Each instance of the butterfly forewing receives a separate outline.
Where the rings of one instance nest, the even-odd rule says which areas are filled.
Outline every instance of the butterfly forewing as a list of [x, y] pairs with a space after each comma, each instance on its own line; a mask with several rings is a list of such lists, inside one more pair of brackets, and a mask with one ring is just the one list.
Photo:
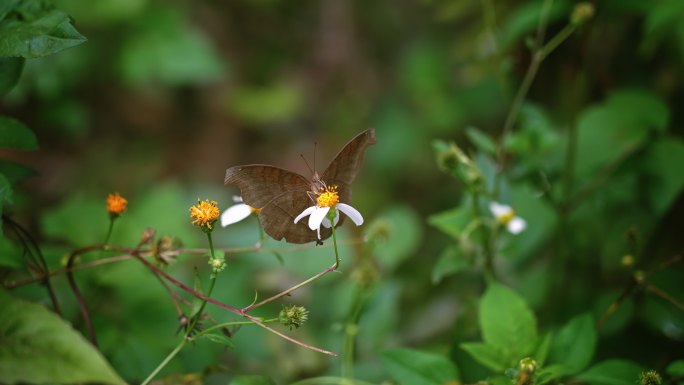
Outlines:
[[244, 202], [249, 205], [256, 208], [263, 208], [273, 199], [284, 193], [289, 192], [294, 190], [301, 191], [305, 194], [309, 191], [311, 185], [309, 181], [301, 175], [276, 167], [265, 165], [248, 165], [244, 166], [237, 166], [227, 169], [224, 181], [224, 185], [235, 184], [240, 188], [242, 197]]
[[359, 134], [345, 145], [331, 162], [322, 174], [321, 178], [326, 184], [330, 184], [329, 181], [333, 180], [350, 185], [353, 180], [360, 170], [367, 147], [376, 143], [375, 130], [371, 128]]

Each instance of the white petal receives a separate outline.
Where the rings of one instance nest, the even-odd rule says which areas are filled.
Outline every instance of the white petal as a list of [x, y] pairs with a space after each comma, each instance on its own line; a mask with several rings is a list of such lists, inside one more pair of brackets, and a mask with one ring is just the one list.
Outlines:
[[500, 204], [497, 202], [491, 202], [489, 208], [493, 215], [498, 218], [509, 214], [512, 210], [511, 206]]
[[234, 195], [232, 198], [234, 202], [237, 202], [242, 203], [243, 201], [242, 197], [237, 195]]
[[507, 230], [513, 234], [517, 234], [523, 231], [526, 227], [526, 221], [519, 217], [514, 217], [507, 225]]
[[294, 219], [294, 223], [296, 224], [297, 223], [303, 218], [306, 216], [311, 214], [316, 208], [316, 206], [312, 206], [307, 208]]
[[308, 224], [310, 229], [313, 230], [320, 229], [321, 224], [326, 215], [330, 209], [329, 207], [319, 207], [315, 206], [314, 210], [310, 215]]
[[221, 224], [224, 228], [229, 225], [240, 221], [248, 217], [252, 212], [250, 206], [243, 204], [238, 204], [230, 207], [222, 213], [221, 218]]
[[338, 210], [342, 211], [345, 214], [358, 226], [362, 225], [364, 220], [360, 212], [351, 206], [343, 203], [338, 203], [336, 206]]

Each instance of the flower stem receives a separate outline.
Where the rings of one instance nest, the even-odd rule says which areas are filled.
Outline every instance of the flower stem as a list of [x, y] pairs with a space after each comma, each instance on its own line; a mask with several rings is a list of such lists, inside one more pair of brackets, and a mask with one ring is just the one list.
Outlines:
[[111, 215], [108, 230], [103, 245], [104, 243], [105, 249], [106, 249], [112, 234], [113, 230], [114, 223], [116, 219], [116, 217]]
[[[201, 305], [197, 313], [193, 315], [189, 325], [182, 339], [176, 347], [154, 370], [141, 385], [146, 385], [180, 352], [187, 342], [197, 337], [197, 336], [192, 337], [192, 333], [200, 318], [207, 303], [207, 299], [203, 298]], [[215, 286], [217, 275], [215, 271], [210, 276], [210, 284], [207, 292], [206, 297], [210, 297]], [[211, 257], [213, 259], [215, 255], [211, 232], [207, 232], [208, 239]]]
[[331, 227], [332, 231], [333, 241], [335, 253], [336, 261], [334, 266], [335, 266], [333, 270], [337, 270], [338, 266], [339, 268], [340, 261], [337, 243], [335, 226], [333, 223]]

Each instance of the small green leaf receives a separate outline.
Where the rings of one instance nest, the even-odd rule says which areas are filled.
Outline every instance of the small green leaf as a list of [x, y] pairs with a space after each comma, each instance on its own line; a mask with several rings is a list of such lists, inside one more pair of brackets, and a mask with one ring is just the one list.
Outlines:
[[584, 369], [591, 361], [596, 347], [597, 335], [594, 325], [594, 320], [591, 314], [585, 313], [575, 317], [566, 324], [556, 335], [551, 346], [550, 357], [550, 361], [559, 364], [561, 364], [568, 368], [570, 374], [576, 373]]
[[459, 376], [457, 368], [448, 358], [441, 355], [410, 349], [400, 348], [383, 352], [381, 359], [382, 365], [386, 372], [396, 381], [401, 385], [443, 385], [451, 381], [458, 380]]
[[544, 366], [546, 361], [550, 346], [553, 339], [551, 334], [547, 333], [541, 338], [534, 354], [534, 358], [537, 362], [537, 366]]
[[496, 154], [496, 145], [492, 139], [486, 134], [480, 130], [474, 127], [468, 127], [466, 130], [466, 134], [471, 142], [481, 151], [490, 154]]
[[237, 376], [233, 378], [229, 385], [274, 385], [274, 382], [269, 378], [264, 376], [256, 375], [244, 375], [242, 376]]
[[433, 269], [432, 274], [432, 280], [435, 284], [440, 282], [445, 277], [455, 274], [464, 270], [471, 266], [471, 261], [469, 261], [462, 251], [459, 245], [448, 245], [443, 251]]
[[511, 366], [511, 364], [505, 354], [495, 347], [484, 343], [464, 343], [460, 345], [463, 350], [467, 352], [477, 361], [483, 365], [497, 372], [502, 372]]
[[14, 119], [4, 116], [0, 116], [0, 148], [11, 148], [21, 150], [34, 150], [38, 148], [36, 137], [32, 131], [22, 123]]
[[623, 360], [608, 360], [599, 363], [591, 367], [586, 371], [577, 376], [578, 379], [585, 381], [591, 385], [633, 385], [638, 382], [639, 375], [644, 369], [634, 362]]
[[562, 365], [550, 365], [544, 367], [537, 371], [537, 379], [536, 383], [539, 385], [542, 385], [551, 381], [558, 378], [568, 375], [569, 373], [568, 369]]
[[8, 93], [16, 84], [21, 74], [25, 60], [24, 58], [9, 57], [0, 57], [0, 97], [2, 97]]
[[20, 383], [87, 383], [126, 384], [109, 365], [99, 351], [88, 342], [68, 324], [42, 306], [17, 299], [0, 290], [0, 340], [0, 382], [9, 384]]
[[34, 58], [49, 55], [85, 42], [87, 39], [78, 32], [73, 26], [68, 15], [54, 8], [49, 1], [39, 0], [15, 2], [9, 10], [5, 9], [5, 16], [10, 15], [0, 21], [0, 57], [13, 57]]
[[433, 226], [456, 239], [460, 236], [461, 233], [471, 221], [472, 215], [472, 211], [465, 207], [459, 207], [435, 214], [428, 217], [428, 223]]
[[203, 335], [201, 337], [213, 342], [216, 343], [232, 348], [234, 347], [234, 342], [230, 338], [223, 334], [217, 333], [209, 333], [205, 334], [201, 334]]
[[484, 342], [503, 352], [511, 368], [521, 359], [532, 354], [537, 344], [536, 318], [523, 299], [512, 290], [499, 284], [490, 284], [481, 301], [480, 313], [480, 323]]

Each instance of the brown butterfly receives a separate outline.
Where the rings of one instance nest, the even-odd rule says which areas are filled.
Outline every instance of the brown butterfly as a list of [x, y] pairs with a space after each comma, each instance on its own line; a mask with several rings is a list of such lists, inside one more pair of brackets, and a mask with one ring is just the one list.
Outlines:
[[[299, 174], [269, 165], [255, 165], [235, 166], [226, 170], [224, 185], [236, 184], [240, 189], [244, 203], [252, 207], [260, 209], [258, 217], [266, 233], [276, 240], [284, 239], [291, 243], [305, 243], [318, 240], [318, 233], [310, 229], [304, 221], [293, 223], [296, 217], [316, 201], [312, 198], [328, 186], [336, 186], [340, 203], [351, 203], [351, 183], [359, 171], [367, 148], [376, 142], [375, 129], [369, 129], [359, 134], [345, 145], [320, 176], [315, 171], [311, 181]], [[327, 239], [332, 234], [331, 229], [323, 227], [320, 230], [320, 240]], [[340, 216], [337, 226], [341, 225], [344, 217]]]

